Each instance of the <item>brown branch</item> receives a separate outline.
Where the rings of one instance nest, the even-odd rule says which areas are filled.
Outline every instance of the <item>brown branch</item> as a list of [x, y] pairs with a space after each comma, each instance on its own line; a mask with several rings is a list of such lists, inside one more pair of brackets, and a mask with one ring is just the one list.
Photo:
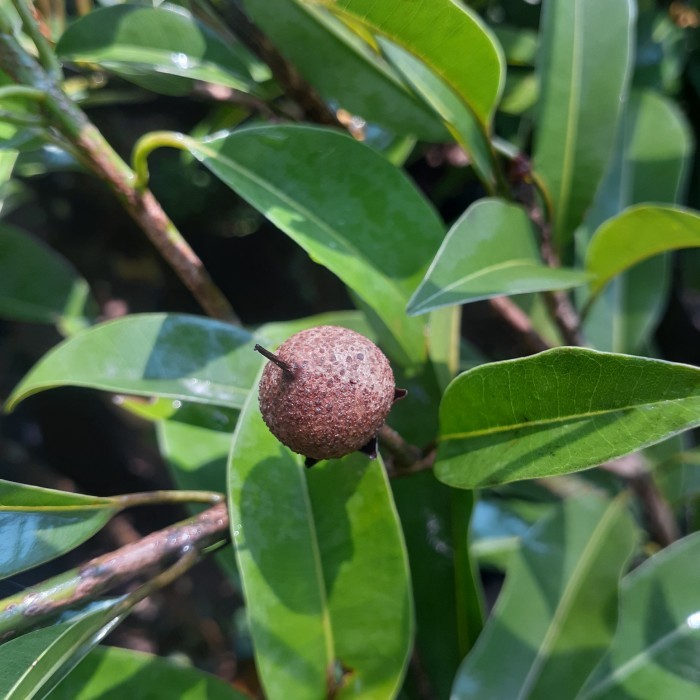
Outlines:
[[0, 67], [20, 84], [34, 87], [46, 93], [41, 108], [54, 126], [67, 142], [75, 155], [90, 171], [103, 180], [195, 297], [205, 311], [212, 317], [237, 323], [238, 319], [226, 298], [210, 277], [202, 262], [179, 232], [150, 191], [136, 189], [134, 174], [83, 112], [67, 97], [60, 87], [36, 60], [24, 51], [13, 35], [0, 29]]
[[516, 333], [523, 348], [532, 354], [544, 351], [552, 347], [537, 331], [533, 326], [531, 320], [528, 315], [507, 297], [496, 297], [488, 300], [489, 305], [494, 312]]
[[[550, 218], [544, 211], [538, 198], [538, 181], [532, 170], [530, 160], [522, 155], [512, 161], [510, 175], [513, 198], [522, 204], [528, 217], [539, 234], [541, 255], [547, 265], [556, 268], [562, 266], [554, 246]], [[566, 291], [551, 291], [543, 293], [550, 315], [557, 326], [563, 339], [569, 345], [580, 346], [585, 345], [580, 328], [582, 322]], [[542, 200], [547, 196], [542, 192]]]
[[0, 602], [0, 640], [5, 640], [67, 609], [94, 599], [114, 587], [127, 582], [155, 567], [161, 569], [177, 557], [193, 549], [200, 551], [209, 546], [228, 539], [228, 515], [225, 503], [220, 503], [194, 517], [151, 534], [135, 542], [95, 558], [77, 568], [50, 579], [29, 590]]
[[385, 462], [386, 471], [390, 478], [402, 477], [432, 468], [435, 458], [436, 451], [433, 444], [423, 450], [409, 443], [395, 430], [385, 424], [380, 429], [378, 435], [379, 445], [387, 454], [388, 458]]
[[414, 463], [421, 459], [421, 450], [415, 446], [408, 443], [404, 439], [398, 432], [385, 423], [380, 429], [378, 435], [379, 443], [380, 447], [388, 453], [392, 463], [392, 468], [399, 471], [410, 468]]
[[600, 465], [602, 469], [610, 472], [625, 480], [639, 501], [642, 508], [649, 532], [653, 539], [663, 547], [668, 546], [678, 539], [679, 535], [678, 526], [671, 507], [658, 488], [643, 459], [639, 452]]
[[217, 3], [217, 7], [238, 38], [256, 55], [268, 65], [275, 79], [286, 95], [292, 99], [301, 109], [308, 120], [318, 124], [343, 128], [337, 117], [314, 88], [306, 81], [295, 66], [283, 56], [274, 44], [248, 17], [234, 2], [229, 1], [224, 4]]

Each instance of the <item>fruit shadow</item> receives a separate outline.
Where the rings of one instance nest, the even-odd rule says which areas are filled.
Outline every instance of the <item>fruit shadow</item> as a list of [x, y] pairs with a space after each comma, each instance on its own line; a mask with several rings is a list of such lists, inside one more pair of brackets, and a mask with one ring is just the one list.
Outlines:
[[[302, 614], [319, 614], [330, 595], [343, 564], [352, 560], [355, 552], [347, 504], [353, 493], [353, 484], [365, 470], [350, 469], [348, 473], [337, 461], [320, 463], [307, 472], [287, 450], [286, 454], [259, 461], [245, 477], [240, 496], [240, 512], [243, 538], [237, 541], [237, 547], [251, 556], [259, 573], [281, 603], [289, 609]], [[325, 589], [318, 594], [312, 590], [320, 585]], [[368, 466], [368, 460], [361, 456], [362, 461]]]

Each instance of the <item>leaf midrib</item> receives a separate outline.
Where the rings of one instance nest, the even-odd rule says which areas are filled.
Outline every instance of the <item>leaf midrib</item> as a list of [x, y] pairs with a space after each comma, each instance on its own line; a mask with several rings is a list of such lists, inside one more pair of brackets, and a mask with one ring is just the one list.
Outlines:
[[[532, 270], [549, 272], [553, 270], [557, 272], [564, 271], [563, 268], [551, 268], [534, 260], [522, 259], [514, 259], [495, 264], [463, 277], [433, 293], [433, 294], [421, 301], [420, 305], [413, 308], [420, 309], [433, 300], [463, 284], [472, 282], [480, 278], [485, 277], [493, 273], [513, 268], [527, 268]], [[569, 273], [573, 270], [565, 270]]]
[[642, 666], [645, 662], [655, 659], [657, 655], [664, 651], [675, 642], [683, 639], [687, 634], [693, 632], [684, 619], [674, 628], [638, 653], [633, 656], [581, 696], [579, 700], [591, 700], [609, 688], [616, 685], [628, 678]]
[[586, 580], [586, 574], [590, 569], [591, 561], [600, 553], [600, 545], [604, 537], [609, 533], [611, 521], [619, 514], [619, 500], [609, 507], [598, 522], [581, 555], [560, 599], [532, 665], [522, 684], [516, 700], [525, 700], [529, 697], [530, 691], [539, 678], [541, 670], [549, 658], [552, 649], [571, 612], [573, 604]]
[[[569, 415], [490, 427], [476, 430], [441, 435], [438, 439], [442, 441], [476, 437], [532, 427], [561, 424], [570, 421], [575, 421], [599, 416], [668, 404], [678, 403], [695, 399], [700, 400], [700, 395], [691, 395], [682, 398], [662, 400], [635, 404], [630, 404], [625, 406], [582, 413], [569, 414]], [[700, 422], [700, 415], [697, 420]]]
[[569, 97], [567, 102], [566, 137], [563, 150], [562, 169], [562, 177], [559, 188], [557, 226], [559, 237], [564, 235], [563, 227], [568, 217], [571, 191], [571, 186], [573, 179], [573, 162], [575, 161], [576, 143], [573, 137], [577, 130], [579, 121], [578, 117], [579, 111], [574, 107], [580, 103], [581, 91], [581, 62], [582, 52], [580, 48], [581, 38], [580, 29], [580, 0], [574, 0], [574, 12], [572, 50], [572, 72]]

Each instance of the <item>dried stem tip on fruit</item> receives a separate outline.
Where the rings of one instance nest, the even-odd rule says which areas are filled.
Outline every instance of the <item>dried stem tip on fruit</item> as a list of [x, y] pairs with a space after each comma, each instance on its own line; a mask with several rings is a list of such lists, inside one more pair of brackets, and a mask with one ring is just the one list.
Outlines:
[[256, 345], [255, 349], [271, 360], [264, 369], [259, 388], [260, 409], [265, 422], [273, 434], [292, 450], [314, 460], [338, 458], [362, 448], [375, 439], [378, 430], [385, 420], [395, 399], [403, 395], [401, 390], [396, 390], [393, 373], [386, 357], [374, 343], [356, 332], [336, 326], [321, 326], [297, 333], [282, 344], [276, 354]]

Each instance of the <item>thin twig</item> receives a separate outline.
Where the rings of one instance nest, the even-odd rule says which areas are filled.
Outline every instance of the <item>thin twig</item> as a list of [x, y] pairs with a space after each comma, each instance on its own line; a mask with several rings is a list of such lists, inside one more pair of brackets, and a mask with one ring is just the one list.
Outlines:
[[415, 446], [407, 443], [401, 435], [395, 430], [385, 424], [380, 429], [378, 435], [379, 442], [381, 449], [386, 451], [391, 458], [392, 465], [392, 469], [396, 471], [401, 471], [409, 468], [419, 460], [422, 456], [421, 450]]
[[223, 4], [217, 2], [216, 7], [239, 39], [256, 55], [268, 65], [275, 79], [286, 95], [299, 106], [308, 120], [318, 124], [343, 128], [333, 111], [329, 108], [315, 89], [304, 79], [295, 66], [284, 57], [273, 43], [248, 17], [235, 3], [230, 1]]
[[47, 72], [55, 78], [60, 78], [61, 74], [61, 66], [59, 61], [51, 46], [46, 38], [42, 33], [36, 18], [38, 15], [30, 0], [12, 0], [12, 3], [21, 19], [24, 31], [29, 36], [36, 47], [41, 64]]
[[154, 533], [114, 551], [95, 558], [83, 565], [46, 581], [30, 590], [0, 601], [0, 639], [5, 639], [67, 609], [94, 599], [105, 592], [146, 572], [153, 567], [161, 567], [191, 547], [200, 552], [205, 548], [228, 539], [228, 516], [226, 504], [220, 503], [192, 518]]
[[489, 300], [489, 304], [492, 310], [496, 312], [501, 319], [516, 333], [524, 349], [528, 350], [532, 354], [544, 351], [552, 347], [538, 332], [533, 326], [530, 317], [519, 307], [507, 297], [496, 297]]
[[[510, 176], [514, 198], [522, 204], [527, 215], [539, 234], [542, 259], [551, 267], [558, 268], [561, 264], [553, 242], [550, 205], [544, 186], [534, 174], [529, 159], [521, 155], [512, 162]], [[563, 291], [549, 291], [543, 293], [550, 315], [557, 326], [564, 341], [569, 345], [582, 346], [584, 342], [581, 332], [581, 320], [567, 293]], [[545, 213], [538, 198], [539, 190], [541, 199], [548, 211]]]
[[195, 297], [206, 312], [212, 317], [236, 323], [238, 319], [225, 296], [212, 280], [201, 261], [166, 214], [152, 193], [148, 189], [140, 190], [136, 188], [134, 174], [83, 112], [63, 93], [60, 86], [39, 64], [36, 60], [25, 52], [12, 34], [0, 31], [0, 67], [17, 82], [45, 93], [43, 109], [50, 121], [71, 145], [75, 154], [85, 166], [104, 181]]
[[678, 539], [679, 535], [678, 525], [670, 505], [658, 488], [643, 459], [638, 452], [600, 465], [602, 469], [610, 472], [625, 480], [638, 499], [642, 508], [649, 532], [653, 539], [664, 548]]

